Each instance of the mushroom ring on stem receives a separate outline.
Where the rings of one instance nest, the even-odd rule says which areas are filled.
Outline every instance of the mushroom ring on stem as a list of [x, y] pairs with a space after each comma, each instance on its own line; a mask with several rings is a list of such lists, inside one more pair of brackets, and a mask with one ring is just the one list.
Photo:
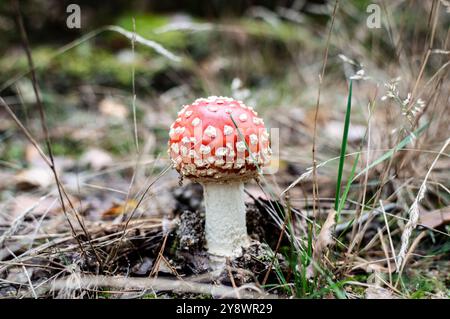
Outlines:
[[257, 176], [261, 167], [266, 165], [270, 162], [271, 150], [269, 144], [269, 136], [265, 128], [263, 121], [252, 108], [239, 101], [226, 97], [212, 97], [198, 99], [191, 104], [183, 106], [175, 122], [171, 125], [169, 134], [170, 138], [168, 152], [174, 167], [181, 175], [195, 182], [201, 183], [204, 189], [204, 196], [206, 212], [205, 227], [205, 234], [208, 251], [211, 255], [221, 257], [238, 257], [242, 252], [242, 248], [248, 246], [249, 242], [246, 226], [246, 215], [244, 199], [244, 182]]

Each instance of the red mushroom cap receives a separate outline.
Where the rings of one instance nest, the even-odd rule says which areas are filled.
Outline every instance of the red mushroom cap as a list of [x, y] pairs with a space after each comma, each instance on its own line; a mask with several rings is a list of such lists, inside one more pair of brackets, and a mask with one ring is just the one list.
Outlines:
[[270, 160], [271, 150], [269, 144], [269, 136], [265, 128], [263, 121], [252, 108], [239, 101], [226, 97], [212, 97], [198, 99], [189, 105], [184, 105], [177, 118], [170, 128], [169, 148], [168, 152], [174, 166], [183, 176], [198, 182], [244, 180], [254, 177], [258, 174], [258, 168], [268, 164]]

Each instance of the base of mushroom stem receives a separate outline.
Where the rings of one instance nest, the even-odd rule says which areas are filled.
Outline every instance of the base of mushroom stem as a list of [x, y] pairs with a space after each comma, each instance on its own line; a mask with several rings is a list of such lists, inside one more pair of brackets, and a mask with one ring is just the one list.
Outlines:
[[210, 268], [214, 271], [218, 271], [219, 274], [225, 267], [226, 267], [228, 259], [230, 262], [237, 258], [242, 256], [243, 252], [243, 249], [249, 248], [252, 243], [252, 242], [249, 237], [247, 237], [243, 246], [238, 250], [231, 256], [218, 255], [210, 252], [208, 253], [209, 257], [209, 262]]

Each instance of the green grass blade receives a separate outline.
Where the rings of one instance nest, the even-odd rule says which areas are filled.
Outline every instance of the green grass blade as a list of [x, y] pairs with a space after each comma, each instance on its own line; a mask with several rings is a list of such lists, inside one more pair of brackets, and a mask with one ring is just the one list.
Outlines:
[[339, 205], [340, 191], [343, 171], [345, 156], [347, 143], [349, 126], [350, 122], [351, 105], [352, 91], [352, 80], [350, 80], [349, 91], [347, 103], [347, 107], [345, 119], [343, 136], [342, 140], [340, 158], [336, 188], [335, 203], [334, 207], [337, 212]]
[[340, 214], [343, 208], [347, 198], [355, 173], [358, 161], [359, 161], [360, 153], [358, 153], [356, 158], [353, 164], [350, 176], [349, 176], [347, 184], [339, 203], [337, 212], [336, 217], [336, 222], [340, 221], [339, 220]]

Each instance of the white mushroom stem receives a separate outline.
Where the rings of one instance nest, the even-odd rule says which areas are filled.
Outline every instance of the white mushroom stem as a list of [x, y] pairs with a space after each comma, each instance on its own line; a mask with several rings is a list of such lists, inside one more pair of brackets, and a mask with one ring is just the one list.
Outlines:
[[246, 220], [246, 213], [244, 199], [244, 184], [241, 182], [230, 182], [228, 183], [204, 183], [204, 198], [206, 211], [205, 228], [205, 232], [208, 250], [209, 254], [221, 257], [236, 257], [242, 254], [242, 247], [247, 247], [249, 244], [249, 239], [247, 235]]

